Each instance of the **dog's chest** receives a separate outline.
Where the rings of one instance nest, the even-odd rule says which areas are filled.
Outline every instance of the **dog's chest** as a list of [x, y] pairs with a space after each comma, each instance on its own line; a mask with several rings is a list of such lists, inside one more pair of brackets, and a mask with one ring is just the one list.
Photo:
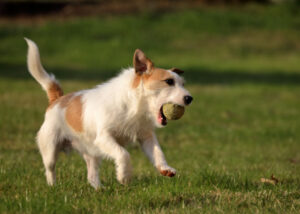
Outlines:
[[112, 132], [113, 134], [120, 144], [124, 145], [130, 142], [135, 142], [140, 134], [144, 132], [145, 128], [147, 130], [153, 129], [153, 127], [152, 123], [149, 118], [145, 115], [135, 115], [137, 116], [131, 118], [126, 121], [122, 121], [122, 123], [116, 124], [113, 128]]

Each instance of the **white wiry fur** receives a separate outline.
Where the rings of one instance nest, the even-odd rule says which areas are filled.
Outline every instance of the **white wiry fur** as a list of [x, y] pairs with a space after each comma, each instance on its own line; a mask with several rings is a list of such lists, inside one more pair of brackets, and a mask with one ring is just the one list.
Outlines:
[[49, 86], [53, 81], [56, 82], [56, 81], [53, 75], [49, 75], [44, 69], [40, 61], [40, 57], [37, 45], [32, 41], [26, 38], [25, 39], [29, 47], [28, 50], [28, 54], [27, 61], [28, 69], [32, 76], [40, 83], [43, 88], [43, 89], [47, 91]]
[[[168, 166], [153, 129], [163, 126], [158, 118], [161, 107], [164, 103], [171, 102], [185, 106], [184, 97], [190, 95], [183, 87], [183, 79], [177, 74], [168, 69], [164, 72], [175, 80], [174, 86], [152, 87], [148, 87], [142, 79], [136, 87], [132, 87], [138, 71], [134, 68], [130, 68], [124, 70], [116, 77], [103, 84], [99, 85], [95, 88], [74, 93], [72, 97], [81, 96], [82, 112], [81, 116], [83, 129], [82, 131], [77, 131], [72, 128], [66, 119], [66, 107], [62, 107], [59, 103], [54, 103], [46, 112], [44, 122], [39, 131], [37, 137], [37, 141], [46, 171], [46, 177], [49, 185], [55, 184], [55, 165], [59, 151], [64, 149], [66, 141], [82, 155], [87, 164], [88, 176], [88, 180], [95, 189], [101, 186], [98, 174], [98, 168], [99, 164], [103, 158], [108, 158], [113, 159], [116, 165], [116, 172], [117, 178], [120, 183], [125, 184], [130, 180], [132, 170], [130, 160], [130, 155], [124, 147], [127, 143], [134, 141], [138, 141], [146, 155], [157, 169], [163, 174], [171, 177], [175, 175], [176, 171], [172, 167]], [[28, 68], [31, 74], [42, 86], [47, 91], [52, 82], [56, 82], [53, 76], [48, 75], [41, 65], [38, 48], [33, 41], [26, 39], [29, 47], [28, 54]], [[152, 84], [156, 83], [161, 84], [162, 80], [153, 80]]]

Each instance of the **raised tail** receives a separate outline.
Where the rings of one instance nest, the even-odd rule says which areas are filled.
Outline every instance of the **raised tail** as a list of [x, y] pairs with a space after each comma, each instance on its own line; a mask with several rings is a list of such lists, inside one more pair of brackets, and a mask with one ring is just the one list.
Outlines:
[[39, 50], [36, 44], [31, 40], [30, 39], [24, 38], [26, 41], [28, 45], [28, 50], [27, 61], [28, 69], [30, 73], [34, 78], [42, 87], [46, 92], [48, 97], [49, 102], [49, 106], [50, 105], [57, 99], [62, 96], [63, 96], [63, 91], [59, 84], [55, 78], [54, 75], [50, 75], [46, 72], [41, 63], [40, 58]]

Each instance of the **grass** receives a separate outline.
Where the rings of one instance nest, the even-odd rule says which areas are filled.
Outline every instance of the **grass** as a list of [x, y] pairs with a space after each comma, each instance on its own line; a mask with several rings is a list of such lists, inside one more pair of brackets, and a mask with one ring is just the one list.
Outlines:
[[[251, 5], [243, 8], [210, 8], [159, 14], [153, 13], [135, 15], [77, 18], [63, 21], [47, 20], [36, 23], [9, 23], [3, 21], [0, 25], [0, 213], [174, 213], [298, 213], [300, 208], [300, 89], [300, 30], [299, 9], [287, 6], [276, 6], [264, 7]], [[45, 94], [27, 72], [25, 63], [26, 47], [23, 36], [31, 38], [39, 44], [43, 63], [47, 70], [56, 74], [66, 92], [89, 88], [116, 74], [120, 68], [130, 66], [135, 48], [141, 48], [159, 66], [168, 68], [174, 66], [185, 70], [186, 85], [195, 99], [181, 120], [169, 123], [167, 127], [157, 131], [160, 142], [170, 165], [177, 169], [178, 174], [172, 179], [159, 176], [135, 144], [129, 147], [134, 168], [133, 182], [128, 186], [121, 186], [115, 179], [113, 162], [104, 161], [100, 173], [101, 181], [107, 188], [95, 192], [87, 183], [85, 163], [77, 153], [61, 154], [57, 166], [57, 186], [50, 188], [46, 184], [42, 162], [35, 143], [35, 135], [42, 121], [47, 102]], [[260, 178], [269, 178], [272, 174], [281, 181], [276, 185], [260, 183]]]

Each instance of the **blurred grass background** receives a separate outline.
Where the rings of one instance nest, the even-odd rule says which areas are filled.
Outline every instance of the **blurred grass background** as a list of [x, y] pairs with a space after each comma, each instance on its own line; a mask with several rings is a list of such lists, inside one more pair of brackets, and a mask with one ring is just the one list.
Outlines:
[[[66, 213], [71, 212], [140, 213], [297, 213], [300, 208], [300, 98], [300, 10], [298, 2], [282, 4], [259, 4], [255, 3], [206, 5], [202, 4], [150, 6], [144, 9], [133, 6], [119, 12], [115, 9], [98, 14], [89, 9], [80, 14], [76, 8], [31, 16], [27, 14], [0, 16], [0, 213]], [[26, 67], [26, 44], [22, 37], [28, 37], [39, 45], [43, 64], [47, 71], [55, 74], [66, 92], [89, 88], [114, 76], [123, 68], [131, 66], [134, 49], [140, 48], [160, 67], [166, 68], [177, 67], [185, 71], [186, 86], [195, 99], [183, 118], [158, 131], [158, 137], [170, 165], [178, 170], [178, 175], [173, 179], [161, 178], [150, 165], [137, 146], [129, 146], [135, 171], [132, 184], [126, 187], [119, 185], [114, 178], [113, 162], [105, 161], [99, 177], [107, 189], [96, 192], [87, 184], [84, 163], [77, 154], [61, 155], [57, 167], [58, 185], [52, 188], [46, 186], [42, 162], [35, 143], [35, 135], [41, 124], [47, 103], [45, 94], [29, 74]], [[273, 174], [281, 181], [276, 185], [261, 184], [260, 178], [268, 178]]]
[[[117, 72], [119, 68], [131, 65], [132, 52], [138, 47], [142, 49], [163, 67], [176, 63], [174, 66], [186, 68], [190, 71], [188, 75], [199, 71], [204, 72], [204, 78], [209, 80], [210, 72], [218, 74], [223, 71], [232, 72], [234, 78], [244, 74], [247, 80], [247, 74], [255, 79], [255, 74], [266, 75], [266, 82], [269, 76], [271, 81], [278, 77], [267, 74], [276, 73], [281, 81], [281, 73], [285, 73], [287, 78], [300, 80], [295, 73], [299, 68], [299, 31], [300, 23], [299, 8], [292, 5], [266, 7], [264, 6], [250, 5], [250, 6], [223, 8], [201, 8], [169, 13], [163, 12], [151, 12], [126, 15], [74, 18], [66, 20], [44, 20], [37, 22], [13, 23], [13, 27], [4, 23], [1, 26], [1, 64], [3, 68], [11, 71], [0, 75], [11, 77], [28, 77], [28, 73], [20, 72], [24, 67], [25, 44], [21, 38], [25, 36], [33, 39], [39, 44], [41, 51], [46, 50], [43, 54], [43, 59], [49, 68], [62, 78], [66, 77], [71, 78], [69, 74], [64, 75], [66, 69], [74, 74], [73, 78], [80, 77], [90, 78], [111, 76], [110, 72]], [[201, 81], [199, 75], [195, 75], [197, 81]], [[59, 70], [63, 70], [62, 75]]]

